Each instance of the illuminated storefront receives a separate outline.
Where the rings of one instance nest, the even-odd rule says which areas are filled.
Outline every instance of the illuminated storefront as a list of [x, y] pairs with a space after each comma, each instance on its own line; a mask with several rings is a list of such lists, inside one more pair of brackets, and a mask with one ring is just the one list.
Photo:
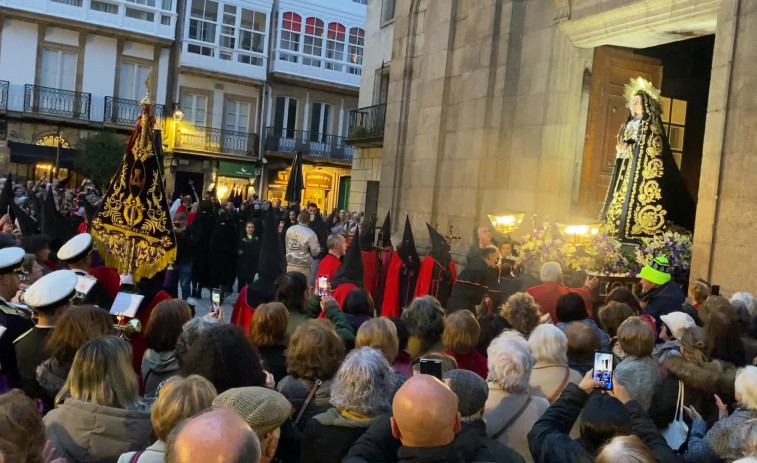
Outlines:
[[241, 195], [242, 199], [246, 199], [250, 195], [256, 193], [255, 185], [256, 177], [256, 168], [254, 163], [239, 161], [220, 160], [216, 177], [217, 196], [221, 201], [233, 196]]
[[[329, 212], [338, 205], [339, 185], [350, 177], [351, 171], [347, 169], [332, 167], [314, 166], [303, 163], [303, 178], [305, 188], [303, 192], [303, 203], [312, 202], [316, 203], [321, 210]], [[267, 193], [266, 197], [272, 200], [279, 199], [286, 205], [284, 198], [289, 177], [290, 168], [278, 170], [269, 170], [267, 178]]]

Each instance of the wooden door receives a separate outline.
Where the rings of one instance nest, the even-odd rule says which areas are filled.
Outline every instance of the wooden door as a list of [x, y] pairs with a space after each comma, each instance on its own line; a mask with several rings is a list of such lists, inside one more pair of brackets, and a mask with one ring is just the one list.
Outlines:
[[614, 167], [617, 139], [617, 134], [629, 115], [624, 95], [624, 85], [632, 78], [642, 77], [653, 83], [656, 88], [660, 88], [663, 69], [660, 60], [634, 54], [632, 50], [609, 46], [603, 46], [595, 49], [593, 61], [586, 132], [579, 193], [579, 206], [582, 215], [586, 217], [599, 217]]

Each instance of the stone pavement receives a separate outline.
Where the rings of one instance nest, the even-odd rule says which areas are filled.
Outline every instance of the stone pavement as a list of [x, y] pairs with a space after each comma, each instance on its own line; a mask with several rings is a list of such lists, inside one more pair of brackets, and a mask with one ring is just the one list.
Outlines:
[[[209, 289], [204, 289], [202, 292], [202, 298], [199, 299], [195, 298], [196, 302], [195, 309], [196, 313], [196, 317], [201, 317], [209, 313], [210, 307], [210, 298], [211, 294]], [[223, 300], [221, 305], [224, 310], [224, 317], [227, 322], [231, 320], [230, 319], [234, 304], [239, 294], [235, 292], [230, 294]]]

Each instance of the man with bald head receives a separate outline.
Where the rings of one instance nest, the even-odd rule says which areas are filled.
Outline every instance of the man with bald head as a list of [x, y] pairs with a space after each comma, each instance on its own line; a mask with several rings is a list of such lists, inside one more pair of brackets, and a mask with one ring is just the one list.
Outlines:
[[261, 457], [260, 443], [256, 435], [247, 423], [236, 413], [230, 409], [218, 408], [205, 412], [179, 424], [169, 435], [166, 456], [166, 463], [210, 462], [223, 463], [260, 463]]
[[398, 462], [434, 462], [438, 461], [459, 462], [463, 461], [454, 444], [455, 435], [461, 428], [461, 418], [458, 409], [458, 397], [442, 382], [430, 375], [418, 375], [411, 378], [399, 389], [394, 398], [391, 421], [392, 435], [403, 443], [398, 452]]

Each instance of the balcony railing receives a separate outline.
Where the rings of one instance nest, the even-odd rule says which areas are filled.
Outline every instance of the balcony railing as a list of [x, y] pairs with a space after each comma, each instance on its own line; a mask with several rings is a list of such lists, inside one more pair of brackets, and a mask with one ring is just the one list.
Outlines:
[[8, 81], [0, 80], [0, 110], [5, 111], [8, 107], [8, 103], [9, 83]]
[[305, 155], [330, 159], [351, 161], [353, 156], [353, 151], [352, 147], [344, 143], [344, 138], [335, 135], [272, 127], [267, 127], [266, 132], [265, 149], [269, 151], [274, 151], [290, 153], [297, 151]]
[[372, 145], [382, 145], [383, 141], [386, 113], [386, 104], [379, 104], [350, 111], [349, 138], [348, 143], [359, 146]]
[[24, 112], [48, 115], [69, 118], [85, 120], [89, 120], [91, 95], [90, 93], [72, 91], [45, 87], [27, 84], [25, 85], [24, 104]]
[[[107, 96], [105, 99], [104, 122], [112, 124], [116, 124], [134, 126], [138, 118], [142, 113], [142, 109], [138, 101], [134, 100], [118, 98]], [[160, 127], [164, 126], [164, 105], [154, 104], [151, 113], [156, 119], [156, 125]]]
[[247, 156], [257, 156], [258, 152], [258, 135], [253, 133], [239, 132], [207, 127], [191, 126], [181, 125], [177, 130], [175, 147], [181, 149], [214, 153], [231, 154]]

